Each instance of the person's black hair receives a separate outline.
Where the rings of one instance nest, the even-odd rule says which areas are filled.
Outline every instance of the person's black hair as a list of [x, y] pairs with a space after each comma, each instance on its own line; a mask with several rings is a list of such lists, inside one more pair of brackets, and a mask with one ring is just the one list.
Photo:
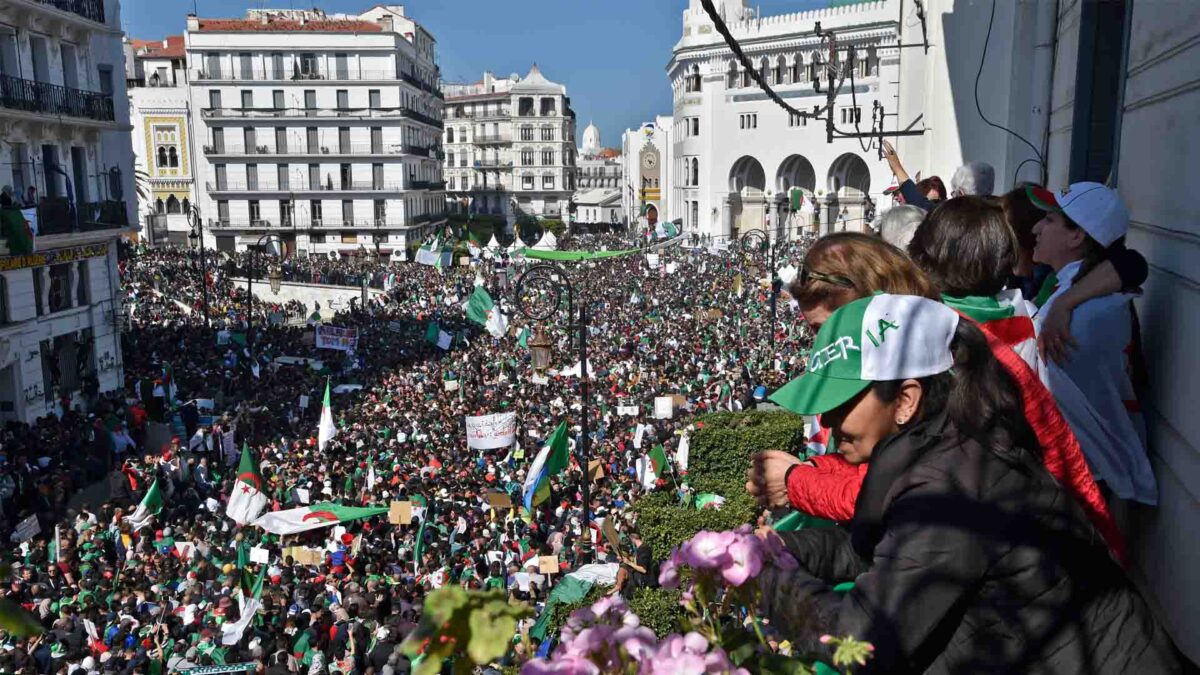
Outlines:
[[[1022, 452], [1039, 458], [1042, 449], [1025, 416], [1022, 394], [1016, 383], [995, 357], [981, 329], [972, 321], [960, 320], [951, 343], [954, 365], [949, 372], [918, 379], [922, 386], [922, 397], [916, 416], [909, 424], [924, 420], [943, 409], [959, 433], [976, 440], [1001, 458], [1013, 464], [1022, 463]], [[899, 396], [904, 380], [874, 382], [873, 390], [878, 398], [887, 404], [895, 401]]]
[[[1092, 237], [1084, 230], [1084, 255], [1081, 266], [1073, 278], [1071, 283], [1076, 283], [1084, 277], [1109, 257], [1108, 249]], [[1083, 228], [1064, 212], [1060, 213], [1067, 230], [1079, 230]]]
[[935, 281], [942, 293], [953, 296], [993, 296], [1003, 290], [1006, 281], [1012, 272], [1018, 256], [1016, 238], [1005, 217], [1004, 211], [994, 200], [975, 196], [962, 196], [945, 201], [932, 210], [916, 229], [908, 246], [909, 257]]

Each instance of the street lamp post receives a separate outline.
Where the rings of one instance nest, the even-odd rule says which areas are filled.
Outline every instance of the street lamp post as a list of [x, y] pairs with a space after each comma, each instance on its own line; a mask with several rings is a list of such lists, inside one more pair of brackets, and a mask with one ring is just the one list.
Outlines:
[[203, 234], [203, 221], [198, 207], [191, 204], [187, 216], [191, 222], [191, 227], [188, 237], [194, 246], [198, 245], [199, 251], [200, 278], [202, 291], [202, 307], [204, 315], [204, 323], [207, 328], [210, 324], [207, 282], [207, 272]]
[[[576, 318], [573, 287], [565, 270], [561, 266], [551, 263], [539, 263], [526, 270], [516, 282], [514, 296], [517, 308], [524, 316], [533, 321], [546, 321], [561, 309], [564, 291], [566, 296], [568, 331], [577, 331], [578, 353], [580, 361], [581, 421], [582, 438], [578, 460], [582, 469], [583, 531], [586, 537], [590, 536], [590, 497], [588, 466], [590, 459], [590, 444], [588, 414], [590, 394], [587, 354], [588, 316], [586, 300], [579, 303]], [[549, 364], [552, 343], [539, 326], [537, 332], [529, 342], [534, 368], [545, 369]]]
[[[254, 267], [254, 255], [252, 251], [248, 268], [247, 305], [247, 332], [252, 345], [255, 341], [253, 325], [253, 289]], [[268, 271], [268, 279], [272, 292], [277, 293], [281, 286], [282, 277], [279, 268], [275, 266]], [[273, 237], [278, 241], [282, 249], [283, 243], [278, 235], [268, 233], [261, 236], [255, 245], [255, 249], [261, 250], [265, 243]]]

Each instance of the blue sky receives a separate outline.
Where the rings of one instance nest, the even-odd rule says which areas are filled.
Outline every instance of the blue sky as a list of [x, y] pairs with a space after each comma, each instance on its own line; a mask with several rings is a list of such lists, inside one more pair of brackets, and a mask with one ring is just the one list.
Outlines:
[[[535, 61], [548, 78], [566, 85], [579, 121], [579, 133], [592, 120], [600, 127], [605, 146], [619, 146], [621, 132], [659, 114], [671, 114], [671, 97], [665, 70], [673, 45], [680, 39], [682, 14], [688, 0], [415, 0], [405, 3], [406, 13], [429, 29], [437, 40], [443, 77], [450, 81], [476, 81], [485, 69], [502, 76], [515, 72], [523, 76]], [[122, 0], [123, 27], [130, 37], [149, 39], [182, 32], [193, 0]], [[301, 8], [315, 5], [328, 12], [358, 13], [377, 3], [370, 0], [194, 0], [201, 17], [241, 17], [247, 8]], [[764, 16], [827, 6], [828, 0], [754, 0]]]

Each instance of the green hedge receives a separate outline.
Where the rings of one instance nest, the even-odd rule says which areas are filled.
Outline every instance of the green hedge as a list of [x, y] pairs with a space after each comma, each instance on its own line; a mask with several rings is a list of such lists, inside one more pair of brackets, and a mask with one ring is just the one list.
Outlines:
[[720, 531], [755, 522], [759, 509], [745, 489], [745, 477], [752, 454], [769, 449], [794, 450], [803, 442], [803, 419], [790, 413], [753, 411], [740, 413], [718, 413], [697, 418], [698, 429], [692, 434], [687, 481], [696, 493], [711, 492], [725, 497], [726, 501], [721, 508], [699, 510], [681, 507], [673, 491], [656, 491], [642, 497], [632, 507], [637, 514], [639, 531], [652, 548], [655, 558], [660, 561], [669, 557], [670, 551], [702, 530]]
[[680, 590], [669, 590], [661, 588], [643, 588], [635, 591], [629, 603], [630, 610], [639, 617], [641, 625], [653, 630], [656, 636], [661, 639], [672, 633], [684, 632], [680, 624], [684, 616], [684, 611], [680, 604], [681, 596]]

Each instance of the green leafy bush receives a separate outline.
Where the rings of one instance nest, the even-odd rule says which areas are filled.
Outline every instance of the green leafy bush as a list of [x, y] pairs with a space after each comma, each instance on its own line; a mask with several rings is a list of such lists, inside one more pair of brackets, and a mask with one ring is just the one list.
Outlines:
[[684, 616], [684, 611], [680, 604], [681, 596], [680, 589], [670, 590], [660, 588], [641, 588], [634, 592], [629, 602], [629, 609], [640, 618], [641, 625], [653, 630], [656, 636], [661, 639], [672, 633], [683, 632], [680, 623]]
[[697, 418], [697, 431], [692, 434], [687, 481], [696, 493], [710, 492], [723, 496], [727, 501], [718, 509], [697, 509], [681, 506], [673, 491], [656, 491], [642, 497], [632, 506], [638, 517], [638, 529], [652, 548], [655, 559], [664, 561], [673, 549], [703, 530], [721, 531], [755, 522], [759, 509], [745, 489], [745, 476], [753, 454], [767, 449], [793, 450], [803, 441], [803, 419], [790, 413], [753, 411], [740, 413], [717, 413]]
[[541, 220], [542, 227], [554, 234], [556, 238], [562, 236], [566, 231], [566, 225], [562, 220], [554, 219]]

